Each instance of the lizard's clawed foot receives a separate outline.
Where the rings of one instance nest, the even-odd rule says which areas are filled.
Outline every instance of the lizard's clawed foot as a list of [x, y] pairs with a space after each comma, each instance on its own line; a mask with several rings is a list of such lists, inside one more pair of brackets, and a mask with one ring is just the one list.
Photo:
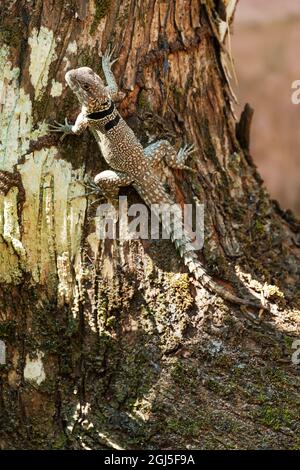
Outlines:
[[102, 189], [101, 189], [97, 183], [97, 175], [94, 180], [88, 179], [88, 183], [83, 185], [91, 191], [85, 195], [87, 196], [90, 195], [99, 195], [99, 196], [96, 200], [91, 203], [91, 205], [99, 201], [104, 202], [104, 201], [116, 208], [118, 207], [118, 187], [116, 190], [116, 188], [109, 192], [106, 192]]
[[180, 148], [177, 154], [177, 161], [184, 164], [186, 160], [190, 155], [196, 151], [195, 145], [193, 144], [189, 145], [185, 144], [184, 146]]
[[99, 197], [90, 204], [92, 205], [97, 202], [102, 202], [106, 200], [106, 199], [98, 185], [91, 179], [89, 178], [87, 182], [83, 183], [80, 183], [89, 191], [84, 194], [72, 197], [71, 200], [83, 197], [86, 197], [98, 195]]
[[74, 127], [70, 124], [68, 122], [67, 117], [64, 124], [58, 123], [60, 122], [54, 121], [56, 125], [48, 124], [49, 130], [51, 132], [56, 132], [63, 133], [63, 134], [60, 140], [63, 140], [66, 135], [71, 134], [72, 134], [72, 127]]
[[108, 66], [110, 69], [112, 66], [118, 59], [112, 59], [113, 56], [116, 48], [117, 47], [111, 48], [111, 46], [108, 46], [105, 52], [102, 56], [102, 64]]
[[89, 205], [92, 205], [98, 202], [102, 202], [100, 203], [106, 202], [111, 205], [114, 209], [118, 209], [118, 196], [117, 192], [113, 192], [112, 194], [108, 194], [103, 191], [95, 181], [96, 180], [92, 180], [88, 179], [88, 184], [83, 185], [92, 191], [86, 194], [86, 196], [91, 195], [99, 195], [99, 197]]
[[90, 192], [87, 194], [98, 194], [103, 195], [103, 193], [100, 188], [95, 182], [94, 180], [89, 178], [86, 184], [85, 182], [84, 185], [88, 190], [89, 188]]
[[196, 173], [196, 170], [193, 169], [186, 165], [185, 164], [186, 160], [190, 155], [196, 151], [195, 145], [194, 144], [190, 145], [185, 144], [184, 146], [180, 148], [175, 157], [175, 158], [170, 159], [170, 161], [168, 161], [169, 166], [170, 166], [175, 169], [186, 170]]

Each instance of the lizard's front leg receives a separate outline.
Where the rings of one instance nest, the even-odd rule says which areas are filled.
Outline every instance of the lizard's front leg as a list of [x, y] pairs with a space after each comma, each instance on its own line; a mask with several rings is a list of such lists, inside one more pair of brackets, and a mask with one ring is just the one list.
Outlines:
[[110, 201], [117, 198], [119, 191], [120, 186], [126, 186], [130, 185], [134, 180], [125, 173], [117, 172], [110, 170], [105, 170], [97, 175], [94, 179], [95, 184], [97, 185], [105, 197]]
[[116, 102], [123, 100], [126, 94], [120, 91], [119, 92], [119, 88], [113, 73], [111, 69], [112, 65], [116, 62], [117, 59], [112, 60], [113, 50], [112, 52], [110, 48], [108, 48], [102, 57], [102, 67], [105, 77], [107, 83], [107, 87], [106, 88], [108, 91], [113, 101]]
[[158, 166], [165, 162], [170, 168], [176, 169], [194, 171], [196, 171], [184, 164], [189, 155], [194, 152], [194, 147], [186, 145], [180, 148], [178, 152], [176, 150], [167, 140], [160, 140], [146, 147], [144, 151], [147, 157], [151, 159], [152, 166]]
[[51, 132], [59, 132], [63, 133], [62, 139], [68, 134], [74, 134], [78, 135], [82, 133], [87, 127], [88, 125], [88, 121], [86, 117], [83, 113], [80, 113], [77, 117], [77, 118], [74, 125], [69, 124], [67, 118], [65, 119], [65, 123], [61, 124], [55, 121], [56, 125], [49, 125], [50, 131]]

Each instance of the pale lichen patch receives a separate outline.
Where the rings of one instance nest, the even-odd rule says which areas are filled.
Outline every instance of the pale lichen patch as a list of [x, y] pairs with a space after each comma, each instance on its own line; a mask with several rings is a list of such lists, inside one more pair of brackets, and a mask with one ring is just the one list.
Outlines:
[[25, 265], [26, 259], [26, 253], [24, 248], [20, 239], [20, 229], [18, 219], [17, 208], [17, 204], [18, 188], [14, 186], [10, 189], [8, 193], [4, 199], [3, 209], [3, 230], [2, 234], [4, 239], [13, 249], [16, 254], [19, 258], [21, 262]]
[[68, 45], [67, 49], [67, 53], [72, 54], [76, 54], [77, 52], [77, 44], [75, 40], [71, 42]]
[[68, 57], [69, 55], [73, 55], [77, 53], [77, 45], [76, 41], [73, 41], [69, 43], [66, 51], [66, 55], [63, 59], [64, 63], [65, 61], [64, 68], [65, 71], [70, 68], [70, 61]]
[[19, 90], [18, 84], [19, 68], [13, 67], [11, 63], [8, 59], [9, 55], [9, 49], [5, 46], [0, 49], [0, 169], [12, 170], [14, 165], [17, 161], [17, 157], [18, 151], [22, 152], [27, 150], [28, 143], [25, 136], [30, 131], [31, 125], [31, 103], [28, 95], [25, 94], [23, 90]]
[[58, 295], [60, 303], [69, 302], [72, 294], [71, 290], [72, 280], [70, 263], [71, 259], [75, 260], [80, 250], [80, 242], [86, 207], [86, 198], [80, 196], [84, 195], [85, 189], [81, 182], [83, 178], [83, 169], [73, 170], [71, 163], [56, 159], [57, 150], [54, 146], [48, 149], [42, 149], [27, 156], [25, 162], [19, 166], [26, 197], [23, 207], [22, 222], [24, 229], [22, 240], [28, 255], [27, 266], [30, 270], [35, 281], [49, 284], [49, 272], [53, 273], [53, 282], [57, 284], [58, 275]]
[[[27, 267], [30, 270], [34, 280], [38, 283], [39, 277], [39, 254], [40, 241], [39, 236], [40, 232], [39, 221], [39, 214], [41, 201], [40, 194], [40, 185], [42, 176], [43, 166], [48, 156], [55, 155], [57, 150], [54, 146], [49, 149], [43, 149], [28, 156], [23, 164], [18, 167], [21, 174], [26, 196], [26, 199], [23, 206], [22, 218], [23, 234], [23, 243], [28, 254]], [[32, 237], [32, 233], [34, 233], [35, 237]]]
[[36, 140], [40, 137], [48, 132], [46, 124], [39, 123], [36, 129], [32, 132], [32, 105], [30, 97], [22, 88], [20, 90], [18, 81], [19, 73], [19, 68], [13, 66], [9, 59], [9, 50], [7, 46], [3, 46], [0, 50], [0, 170], [13, 171], [14, 166], [18, 161], [19, 156], [25, 154], [28, 150], [30, 140]]
[[43, 122], [39, 122], [36, 127], [30, 134], [30, 140], [34, 140], [33, 141], [37, 140], [41, 137], [48, 134], [49, 132], [48, 124], [44, 121]]
[[25, 262], [25, 251], [20, 238], [20, 232], [17, 214], [17, 198], [18, 190], [16, 187], [12, 187], [7, 195], [0, 194], [0, 282], [10, 283], [13, 282], [16, 284], [21, 280], [23, 267]]
[[35, 27], [32, 32], [32, 36], [28, 40], [28, 42], [31, 47], [30, 62], [29, 71], [32, 84], [35, 90], [35, 98], [37, 99], [41, 98], [43, 92], [48, 83], [49, 67], [50, 69], [51, 62], [57, 58], [57, 56], [55, 52], [56, 44], [54, 37], [53, 31], [43, 26], [38, 31]]
[[70, 263], [69, 257], [67, 252], [65, 252], [57, 256], [57, 272], [59, 280], [58, 291], [58, 302], [61, 306], [65, 304], [70, 303], [72, 291], [72, 287], [73, 279], [71, 274]]
[[46, 377], [42, 360], [43, 356], [44, 358], [44, 353], [41, 351], [37, 351], [35, 359], [30, 359], [30, 357], [28, 353], [26, 356], [26, 364], [24, 370], [24, 376], [25, 380], [32, 382], [34, 382], [38, 385], [39, 385], [44, 381]]
[[56, 81], [53, 78], [51, 83], [52, 83], [51, 87], [50, 94], [52, 97], [59, 97], [62, 93], [63, 88], [61, 83]]

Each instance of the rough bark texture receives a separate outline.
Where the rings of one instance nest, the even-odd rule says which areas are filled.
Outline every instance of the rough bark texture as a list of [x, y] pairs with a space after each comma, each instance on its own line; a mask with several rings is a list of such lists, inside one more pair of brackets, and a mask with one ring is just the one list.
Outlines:
[[[299, 335], [299, 223], [269, 198], [248, 152], [249, 121], [236, 126], [226, 64], [231, 64], [223, 41], [237, 2], [210, 0], [135, 0], [5, 1], [1, 10], [0, 39], [0, 153], [0, 339], [6, 343], [7, 363], [0, 366], [1, 448], [21, 449], [188, 448], [299, 448], [299, 366], [291, 364], [292, 340]], [[92, 136], [68, 137], [61, 143], [58, 135], [48, 133], [46, 122], [74, 120], [79, 110], [76, 99], [64, 83], [64, 73], [71, 68], [87, 64], [101, 74], [99, 54], [110, 44], [116, 47], [115, 55], [120, 58], [113, 69], [126, 96], [119, 109], [144, 144], [153, 139], [166, 138], [176, 145], [194, 142], [199, 150], [189, 162], [197, 171], [197, 175], [175, 172], [169, 174], [169, 187], [178, 202], [204, 202], [206, 238], [202, 258], [213, 277], [240, 295], [258, 293], [278, 303], [277, 315], [259, 314], [227, 304], [204, 289], [196, 288], [169, 241], [98, 242], [95, 232], [95, 202], [84, 197], [84, 177], [93, 176], [106, 167]], [[139, 200], [133, 188], [120, 191], [132, 201]]]

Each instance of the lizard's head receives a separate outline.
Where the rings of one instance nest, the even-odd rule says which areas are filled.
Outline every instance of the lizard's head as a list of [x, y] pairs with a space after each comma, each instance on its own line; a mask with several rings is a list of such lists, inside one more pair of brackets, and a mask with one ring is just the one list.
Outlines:
[[88, 67], [81, 67], [76, 69], [71, 70], [66, 73], [65, 78], [68, 85], [77, 96], [81, 105], [85, 106], [89, 112], [100, 111], [103, 107], [107, 106], [107, 102], [109, 98], [109, 95], [105, 87], [103, 82], [99, 76], [93, 72], [93, 70]]

